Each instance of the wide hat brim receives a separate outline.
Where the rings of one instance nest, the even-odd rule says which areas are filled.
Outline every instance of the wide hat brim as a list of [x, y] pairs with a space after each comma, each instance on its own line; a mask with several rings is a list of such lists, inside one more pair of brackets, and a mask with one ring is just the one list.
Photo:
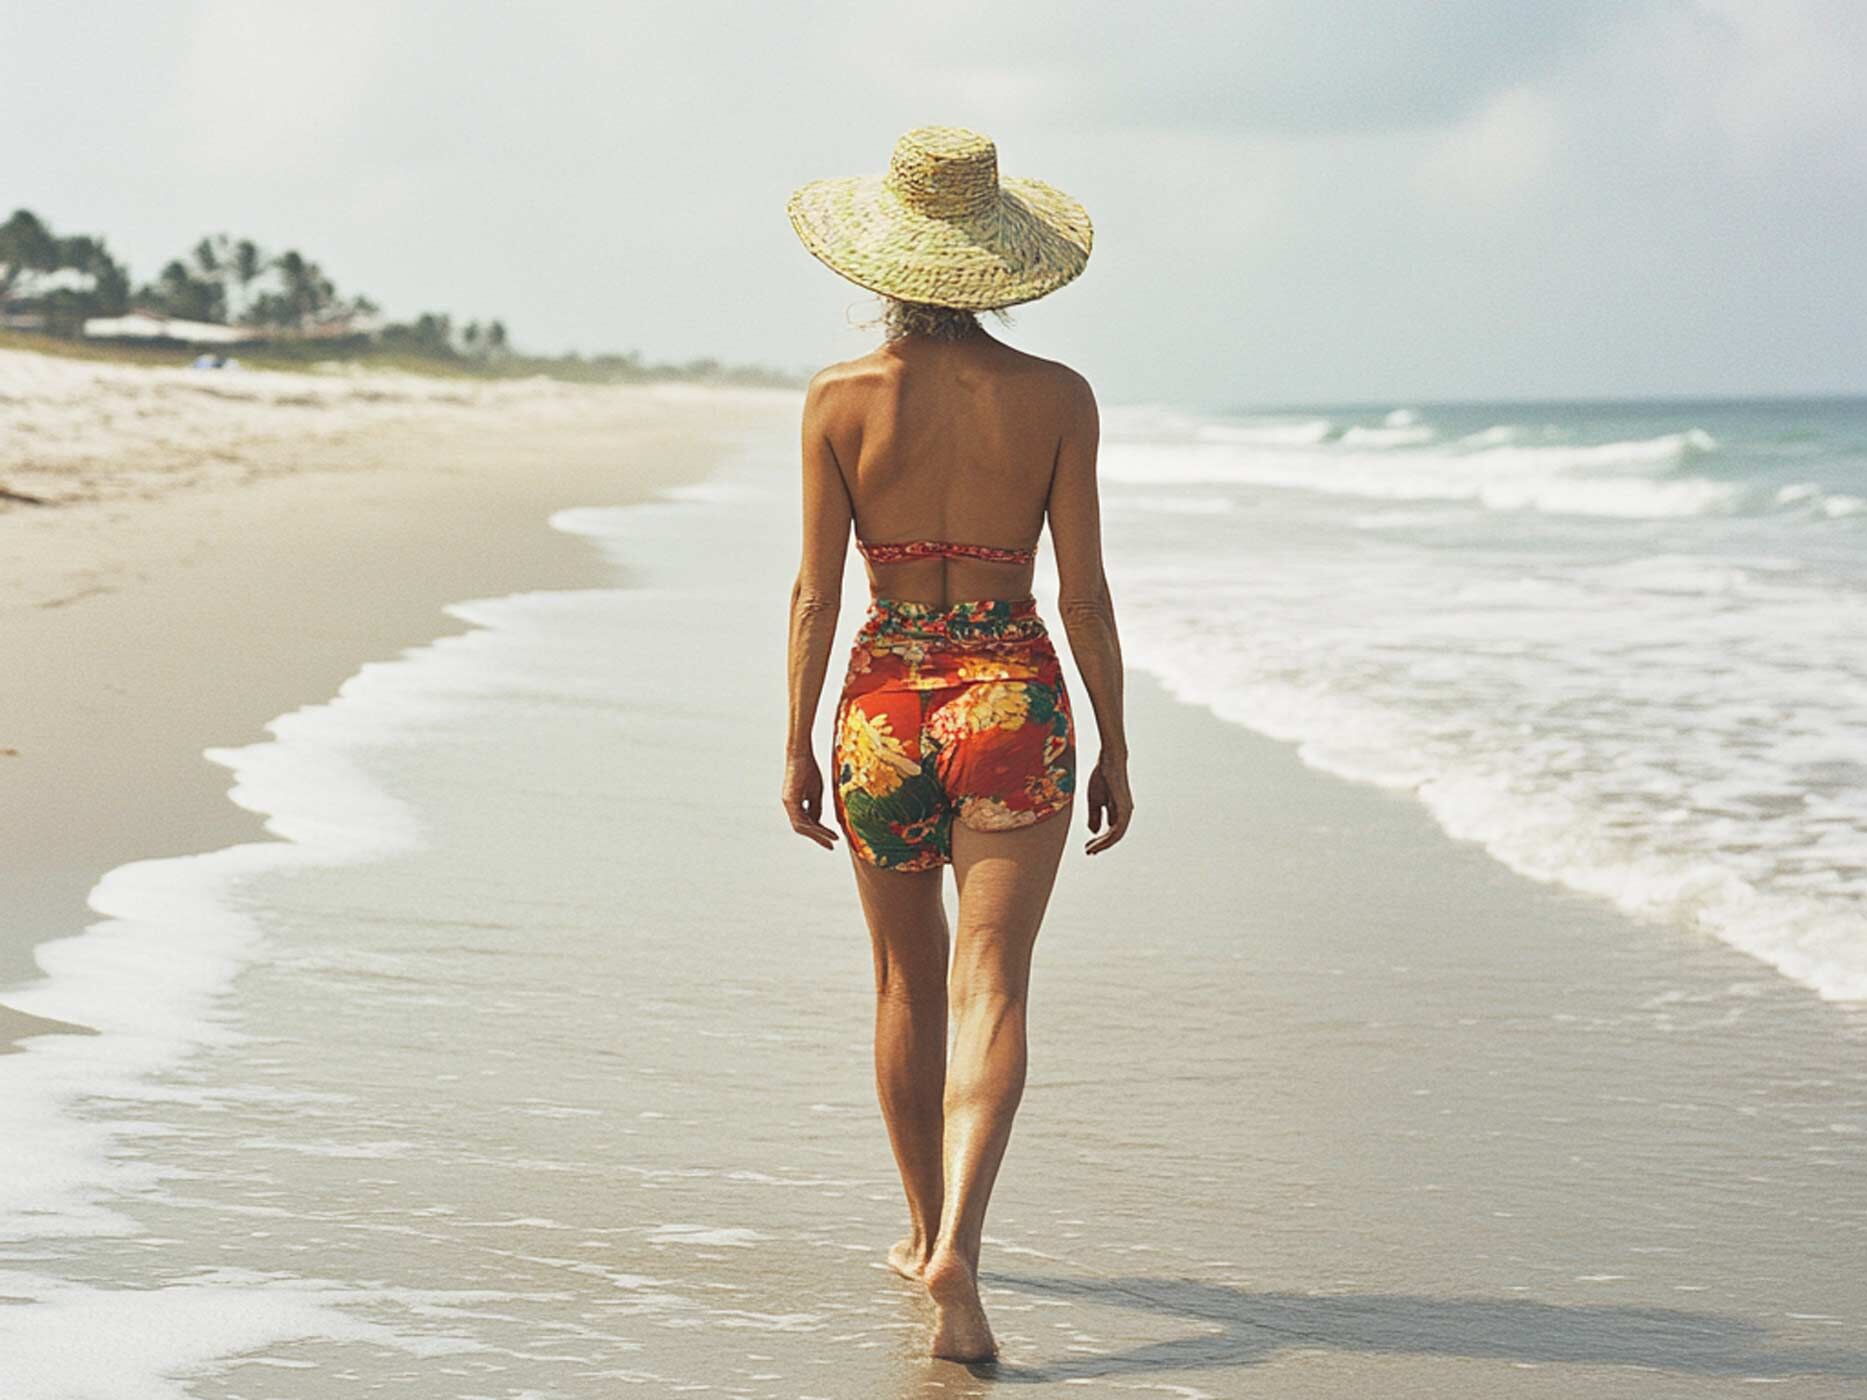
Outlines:
[[1093, 243], [1093, 227], [1081, 203], [1039, 179], [1001, 175], [996, 198], [976, 212], [951, 216], [933, 216], [908, 206], [880, 175], [825, 178], [802, 186], [793, 193], [786, 207], [793, 227], [808, 250], [838, 274], [864, 288], [899, 300], [978, 310], [1009, 306], [1037, 299], [1071, 281], [1084, 270]]

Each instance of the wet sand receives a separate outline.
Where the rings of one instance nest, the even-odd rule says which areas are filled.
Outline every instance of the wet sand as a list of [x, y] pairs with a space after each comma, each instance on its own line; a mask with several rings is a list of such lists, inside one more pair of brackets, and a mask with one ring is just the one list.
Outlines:
[[[366, 409], [300, 403], [311, 391], [336, 392], [313, 375], [255, 375], [284, 385], [205, 425], [173, 397], [217, 376], [83, 365], [133, 402], [90, 419], [118, 424], [62, 450], [58, 469], [9, 475], [70, 504], [0, 507], [0, 933], [0, 987], [34, 975], [33, 945], [78, 930], [91, 917], [84, 898], [101, 873], [126, 860], [212, 849], [258, 834], [258, 819], [226, 802], [226, 773], [201, 757], [205, 747], [253, 740], [272, 716], [330, 693], [360, 665], [461, 628], [441, 607], [459, 598], [520, 588], [589, 586], [607, 577], [592, 551], [542, 523], [554, 507], [628, 502], [706, 474], [738, 432], [788, 430], [800, 401], [794, 393], [669, 387], [507, 387], [487, 401], [462, 400], [472, 386], [428, 386], [408, 412], [387, 412], [367, 375], [347, 384]], [[22, 395], [43, 376], [64, 390], [43, 408], [45, 434], [68, 428], [86, 390], [67, 365], [7, 352]], [[0, 1003], [0, 1051], [30, 1026]], [[28, 456], [28, 436], [14, 430], [0, 458]], [[403, 393], [408, 375], [387, 377]]]

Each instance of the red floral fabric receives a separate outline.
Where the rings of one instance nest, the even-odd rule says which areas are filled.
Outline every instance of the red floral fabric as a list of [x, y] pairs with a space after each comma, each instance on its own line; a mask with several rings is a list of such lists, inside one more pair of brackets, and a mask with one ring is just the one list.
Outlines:
[[836, 814], [857, 855], [872, 864], [909, 871], [933, 868], [951, 860], [951, 826], [955, 815], [975, 830], [1007, 829], [1031, 824], [1068, 806], [1074, 789], [1074, 731], [1061, 666], [1033, 599], [961, 601], [947, 606], [877, 599], [857, 634], [837, 711], [835, 754]]

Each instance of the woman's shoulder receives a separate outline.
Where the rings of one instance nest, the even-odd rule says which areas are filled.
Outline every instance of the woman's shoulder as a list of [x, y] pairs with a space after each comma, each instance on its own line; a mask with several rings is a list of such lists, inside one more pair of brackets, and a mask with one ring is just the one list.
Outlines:
[[[1001, 343], [986, 367], [995, 377], [1013, 386], [1013, 395], [1028, 409], [1042, 406], [1058, 409], [1071, 418], [1095, 414], [1095, 397], [1087, 377], [1065, 362], [1028, 353]], [[898, 358], [879, 350], [823, 366], [809, 380], [805, 400], [819, 413], [859, 409], [876, 396], [898, 393], [909, 370]]]
[[818, 369], [808, 382], [808, 389], [815, 390], [833, 388], [842, 384], [878, 375], [882, 372], [882, 367], [874, 361], [874, 356], [865, 356], [835, 362]]
[[891, 376], [890, 366], [871, 354], [832, 363], [818, 370], [807, 383], [806, 401], [821, 408], [839, 404], [846, 404], [885, 384]]
[[862, 405], [876, 385], [881, 382], [882, 368], [865, 357], [832, 363], [818, 370], [807, 383], [804, 399], [804, 410], [807, 421], [827, 422], [854, 413], [860, 415]]
[[1096, 412], [1095, 396], [1089, 381], [1084, 374], [1062, 361], [1016, 352], [1025, 363], [1022, 371], [1037, 396], [1068, 420], [1094, 419]]
[[1000, 363], [1007, 374], [1027, 381], [1031, 386], [1066, 402], [1077, 400], [1092, 393], [1087, 378], [1073, 367], [1061, 361], [1036, 355], [1004, 345], [1005, 356]]

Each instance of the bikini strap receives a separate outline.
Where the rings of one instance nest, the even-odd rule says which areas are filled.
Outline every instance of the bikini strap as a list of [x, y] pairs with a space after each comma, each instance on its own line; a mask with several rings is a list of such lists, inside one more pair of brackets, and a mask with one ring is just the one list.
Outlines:
[[969, 558], [989, 562], [1025, 564], [1035, 561], [1035, 549], [1013, 549], [966, 543], [930, 540], [868, 543], [858, 539], [857, 548], [873, 563], [888, 563], [927, 558]]

